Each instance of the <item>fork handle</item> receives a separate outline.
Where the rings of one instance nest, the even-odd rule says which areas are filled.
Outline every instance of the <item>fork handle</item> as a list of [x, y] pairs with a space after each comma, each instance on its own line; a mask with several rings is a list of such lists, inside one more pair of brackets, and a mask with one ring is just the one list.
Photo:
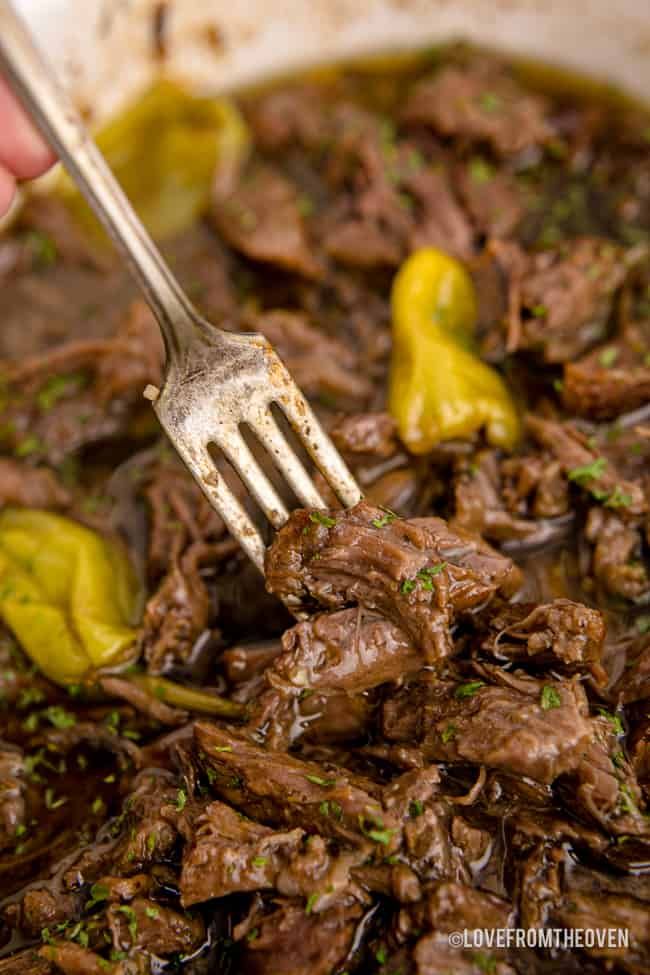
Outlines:
[[0, 67], [7, 76], [13, 89], [46, 139], [61, 159], [77, 186], [120, 250], [158, 320], [165, 343], [168, 363], [177, 355], [182, 355], [200, 336], [201, 328], [197, 313], [112, 174], [103, 156], [90, 136], [79, 114], [58, 82], [52, 69], [41, 56], [27, 27], [8, 0], [0, 0]]

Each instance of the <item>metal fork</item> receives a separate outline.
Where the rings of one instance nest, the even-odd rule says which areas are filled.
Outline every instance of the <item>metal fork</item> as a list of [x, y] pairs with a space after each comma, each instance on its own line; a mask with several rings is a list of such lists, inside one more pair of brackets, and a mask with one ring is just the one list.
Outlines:
[[362, 497], [357, 484], [287, 370], [267, 340], [261, 335], [228, 333], [207, 322], [196, 311], [136, 215], [53, 72], [40, 55], [26, 27], [7, 0], [0, 0], [0, 66], [17, 94], [122, 253], [159, 323], [166, 348], [165, 378], [161, 390], [151, 387], [146, 392], [164, 430], [208, 499], [255, 564], [263, 570], [265, 546], [262, 535], [220, 473], [207, 448], [215, 444], [233, 465], [273, 527], [277, 529], [288, 519], [288, 510], [242, 436], [241, 427], [246, 425], [265, 448], [299, 500], [306, 506], [324, 507], [323, 499], [307, 470], [286, 439], [271, 410], [273, 403], [279, 408], [342, 503], [350, 507]]

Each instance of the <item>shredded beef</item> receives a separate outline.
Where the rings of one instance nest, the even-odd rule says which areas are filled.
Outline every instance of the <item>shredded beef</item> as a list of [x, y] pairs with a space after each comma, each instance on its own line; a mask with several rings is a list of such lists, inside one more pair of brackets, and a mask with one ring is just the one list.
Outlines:
[[429, 126], [442, 135], [458, 137], [468, 142], [488, 143], [499, 155], [508, 156], [547, 143], [554, 133], [547, 119], [548, 105], [544, 98], [530, 93], [514, 81], [498, 64], [486, 59], [478, 59], [466, 66], [449, 66], [415, 85], [402, 110], [401, 117], [406, 123]]
[[245, 171], [235, 189], [223, 198], [216, 192], [211, 211], [211, 218], [220, 233], [229, 244], [249, 257], [311, 278], [320, 276], [321, 269], [310, 247], [301, 213], [299, 195], [295, 187], [277, 170], [267, 165]]
[[545, 783], [576, 767], [586, 749], [590, 736], [590, 727], [587, 720], [587, 700], [581, 685], [574, 681], [559, 682], [550, 680], [546, 683], [528, 678], [507, 679], [505, 672], [490, 670], [489, 675], [500, 683], [490, 684], [480, 679], [457, 683], [440, 680], [424, 681], [416, 707], [412, 707], [412, 687], [401, 690], [384, 705], [382, 726], [385, 737], [394, 741], [418, 741], [428, 761], [468, 762], [501, 769]]
[[276, 310], [258, 317], [253, 322], [254, 330], [262, 333], [269, 340], [288, 367], [299, 386], [308, 395], [353, 404], [363, 404], [371, 397], [372, 386], [360, 372], [358, 357], [350, 347], [337, 339], [328, 337], [316, 329], [300, 314]]
[[[21, 613], [13, 578], [67, 606], [65, 574], [46, 550], [33, 566], [5, 525], [0, 536], [0, 823], [0, 975], [211, 975], [539, 975], [543, 972], [637, 975], [650, 972], [650, 562], [650, 262], [650, 179], [647, 111], [536, 79], [526, 67], [458, 46], [402, 61], [346, 65], [219, 100], [227, 135], [238, 111], [248, 129], [245, 153], [223, 144], [204, 209], [185, 232], [162, 241], [163, 252], [200, 314], [220, 328], [263, 334], [279, 352], [348, 466], [365, 500], [346, 510], [323, 475], [303, 456], [324, 508], [296, 510], [269, 542], [264, 577], [247, 557], [162, 434], [142, 390], [163, 381], [163, 347], [155, 320], [116, 256], [88, 231], [70, 194], [27, 194], [13, 221], [0, 230], [0, 504], [55, 512], [126, 543], [142, 595], [142, 616], [135, 623], [136, 670], [93, 666], [71, 686], [48, 681], [8, 627], [9, 606]], [[393, 415], [392, 284], [403, 262], [421, 247], [436, 247], [462, 263], [477, 291], [473, 353], [497, 367], [523, 421], [517, 444], [497, 446], [476, 435], [439, 443], [423, 456], [410, 454]], [[627, 947], [453, 946], [451, 932], [519, 928], [622, 929], [631, 935]], [[245, 485], [219, 467], [252, 517], [256, 507]], [[81, 573], [100, 612], [105, 592], [84, 566]], [[155, 41], [165, 32], [164, 2], [152, 18]], [[66, 652], [52, 631], [50, 653]], [[212, 27], [206, 43], [223, 46]]]
[[607, 676], [602, 666], [602, 655], [606, 629], [603, 615], [598, 611], [567, 599], [557, 599], [551, 603], [538, 605], [523, 603], [512, 604], [489, 618], [488, 633], [480, 648], [496, 658], [523, 662], [530, 661], [541, 667], [553, 667], [568, 673], [590, 673], [601, 683], [605, 683]]
[[511, 560], [497, 554], [477, 536], [452, 532], [440, 518], [393, 520], [384, 511], [362, 502], [347, 512], [332, 511], [326, 514], [297, 511], [278, 534], [268, 553], [266, 571], [268, 588], [293, 605], [318, 604], [334, 608], [355, 603], [383, 612], [404, 628], [430, 661], [439, 660], [453, 652], [448, 626], [457, 616], [483, 605], [498, 591], [512, 595], [519, 582], [519, 575]]

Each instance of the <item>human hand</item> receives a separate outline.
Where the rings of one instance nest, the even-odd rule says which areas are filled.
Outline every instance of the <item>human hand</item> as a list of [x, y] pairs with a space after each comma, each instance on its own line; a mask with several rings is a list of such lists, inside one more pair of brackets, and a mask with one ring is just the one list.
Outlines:
[[6, 84], [0, 79], [0, 218], [4, 215], [11, 205], [16, 189], [16, 180], [31, 179], [41, 175], [52, 165], [55, 159], [54, 155], [16, 101]]

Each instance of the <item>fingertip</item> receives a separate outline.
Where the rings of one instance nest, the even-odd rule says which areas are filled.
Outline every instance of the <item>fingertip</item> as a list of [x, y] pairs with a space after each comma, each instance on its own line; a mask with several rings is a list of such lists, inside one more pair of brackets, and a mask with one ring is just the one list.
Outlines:
[[9, 211], [15, 196], [16, 190], [16, 185], [15, 180], [11, 173], [4, 167], [0, 165], [0, 219]]
[[55, 161], [54, 154], [17, 102], [5, 83], [0, 81], [0, 118], [2, 122], [0, 138], [0, 161], [17, 179], [32, 179], [43, 174]]

